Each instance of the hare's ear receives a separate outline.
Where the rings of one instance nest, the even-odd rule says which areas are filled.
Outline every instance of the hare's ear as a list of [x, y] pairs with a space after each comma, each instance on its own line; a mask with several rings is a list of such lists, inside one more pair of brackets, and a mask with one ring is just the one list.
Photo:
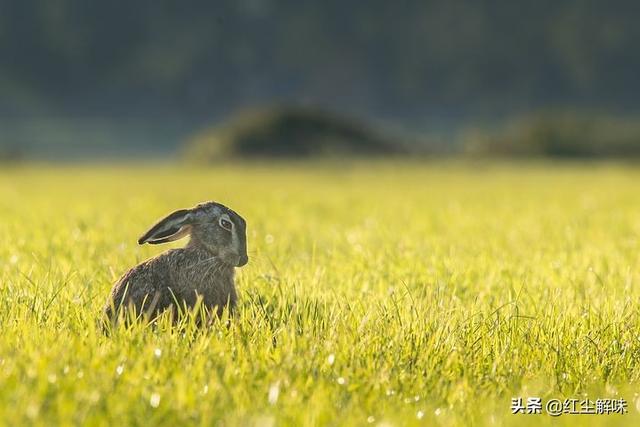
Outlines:
[[139, 244], [149, 243], [150, 244], [158, 244], [177, 240], [189, 234], [191, 230], [190, 224], [193, 218], [192, 212], [189, 210], [183, 209], [174, 212], [161, 220], [142, 236], [138, 240]]

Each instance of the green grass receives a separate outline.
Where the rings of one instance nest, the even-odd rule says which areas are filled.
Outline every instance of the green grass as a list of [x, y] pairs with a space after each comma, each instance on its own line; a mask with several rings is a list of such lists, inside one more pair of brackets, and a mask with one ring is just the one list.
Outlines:
[[[52, 425], [365, 425], [372, 419], [374, 425], [538, 425], [542, 424], [639, 425], [640, 333], [640, 169], [610, 164], [535, 164], [361, 163], [353, 165], [235, 165], [195, 171], [168, 166], [30, 167], [0, 171], [0, 423]], [[137, 237], [165, 213], [209, 199], [226, 203], [247, 218], [251, 262], [238, 272], [239, 312], [230, 327], [215, 325], [208, 330], [132, 327], [104, 337], [95, 323], [113, 282], [128, 268], [166, 248], [135, 245]], [[550, 398], [623, 397], [630, 403], [627, 415], [528, 415], [510, 415], [510, 399], [517, 396]]]

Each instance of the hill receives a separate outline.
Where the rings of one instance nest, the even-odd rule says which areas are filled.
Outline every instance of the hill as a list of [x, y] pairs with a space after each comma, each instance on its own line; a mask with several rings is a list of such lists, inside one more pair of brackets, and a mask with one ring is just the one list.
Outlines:
[[389, 138], [363, 122], [320, 110], [300, 108], [282, 107], [244, 112], [232, 118], [223, 125], [206, 129], [188, 140], [185, 152], [188, 159], [200, 162], [209, 162], [224, 158], [293, 158], [332, 157], [348, 155], [363, 156], [374, 156], [406, 153], [406, 147]]

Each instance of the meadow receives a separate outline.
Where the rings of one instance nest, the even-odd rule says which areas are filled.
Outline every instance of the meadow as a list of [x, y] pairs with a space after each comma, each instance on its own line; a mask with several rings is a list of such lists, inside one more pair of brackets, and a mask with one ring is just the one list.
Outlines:
[[[258, 425], [383, 425], [640, 425], [640, 289], [640, 167], [609, 163], [520, 163], [398, 162], [393, 161], [317, 164], [235, 164], [195, 170], [170, 164], [69, 166], [28, 165], [0, 170], [0, 425]], [[248, 221], [249, 264], [238, 271], [239, 310], [228, 327], [223, 321], [208, 328], [133, 325], [105, 336], [96, 323], [113, 282], [132, 265], [184, 241], [163, 247], [139, 247], [135, 240], [161, 216], [204, 200], [221, 201], [242, 214]], [[512, 397], [624, 399], [629, 403], [627, 415], [511, 415]]]

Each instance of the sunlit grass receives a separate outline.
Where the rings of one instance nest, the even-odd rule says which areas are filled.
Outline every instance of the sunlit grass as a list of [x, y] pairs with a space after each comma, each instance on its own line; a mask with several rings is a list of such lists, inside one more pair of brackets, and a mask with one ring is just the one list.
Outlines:
[[[235, 165], [195, 171], [167, 166], [30, 167], [0, 171], [0, 418], [2, 424], [164, 425], [189, 424], [259, 425], [470, 424], [538, 425], [552, 420], [546, 415], [510, 415], [510, 397], [624, 397], [629, 403], [629, 415], [560, 416], [558, 423], [629, 424], [639, 423], [640, 335], [640, 191], [640, 169], [613, 165], [362, 163], [353, 165]], [[113, 281], [131, 266], [165, 248], [136, 246], [136, 239], [163, 214], [210, 198], [227, 204], [247, 218], [251, 263], [238, 272], [239, 312], [228, 327], [223, 321], [204, 331], [189, 325], [172, 329], [164, 319], [154, 328], [139, 325], [104, 336], [96, 323]]]

